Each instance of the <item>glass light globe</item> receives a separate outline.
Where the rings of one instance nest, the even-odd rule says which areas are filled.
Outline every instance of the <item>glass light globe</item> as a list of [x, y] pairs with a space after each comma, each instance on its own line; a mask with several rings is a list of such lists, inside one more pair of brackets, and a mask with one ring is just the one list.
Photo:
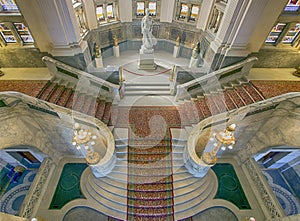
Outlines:
[[233, 149], [233, 147], [234, 146], [230, 145], [229, 144], [228, 149]]
[[92, 139], [96, 139], [97, 137], [98, 136], [94, 135], [93, 134]]
[[72, 141], [72, 145], [76, 146], [74, 145], [78, 144], [74, 141], [73, 143]]
[[79, 128], [79, 124], [77, 123], [76, 122], [74, 126], [76, 130], [77, 129]]
[[95, 141], [91, 141], [91, 143], [90, 141], [91, 145], [95, 145]]
[[223, 151], [227, 149], [225, 148], [227, 147], [223, 146], [221, 148]]

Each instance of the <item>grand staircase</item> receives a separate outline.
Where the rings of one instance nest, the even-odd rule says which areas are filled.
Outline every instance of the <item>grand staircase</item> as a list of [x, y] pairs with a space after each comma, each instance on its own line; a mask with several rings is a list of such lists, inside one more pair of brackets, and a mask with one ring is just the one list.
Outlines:
[[210, 91], [189, 100], [180, 101], [178, 108], [182, 121], [182, 125], [190, 125], [195, 124], [204, 119], [213, 115], [215, 115], [241, 107], [260, 101], [264, 99], [263, 95], [259, 92], [251, 82], [233, 82], [233, 83], [225, 85], [221, 90]]
[[79, 92], [73, 89], [61, 84], [48, 81], [47, 83], [37, 96], [37, 98], [56, 104], [60, 106], [92, 116], [97, 118], [106, 124], [110, 123], [112, 110], [113, 106], [111, 99], [108, 99], [104, 97], [96, 96], [89, 94], [88, 91], [84, 93]]
[[[105, 177], [100, 179], [95, 179], [91, 171], [87, 170], [82, 175], [82, 180], [86, 180], [89, 182], [83, 182], [81, 187], [85, 196], [89, 195], [94, 201], [93, 205], [98, 205], [95, 209], [99, 209], [108, 215], [123, 220], [149, 220], [153, 221], [164, 220], [180, 220], [195, 215], [196, 212], [201, 210], [202, 202], [213, 198], [217, 189], [217, 179], [213, 172], [209, 172], [207, 176], [202, 179], [196, 178], [188, 172], [184, 165], [182, 157], [188, 134], [184, 129], [179, 129], [173, 135], [172, 139], [166, 138], [164, 140], [127, 138], [127, 129], [123, 128], [115, 128], [114, 131], [116, 137], [116, 147], [117, 163], [113, 171]], [[123, 133], [123, 137], [119, 136]]]
[[167, 83], [161, 82], [138, 82], [134, 83], [132, 82], [129, 82], [125, 83], [125, 96], [145, 96], [149, 95], [158, 96], [170, 96], [170, 85], [167, 81]]

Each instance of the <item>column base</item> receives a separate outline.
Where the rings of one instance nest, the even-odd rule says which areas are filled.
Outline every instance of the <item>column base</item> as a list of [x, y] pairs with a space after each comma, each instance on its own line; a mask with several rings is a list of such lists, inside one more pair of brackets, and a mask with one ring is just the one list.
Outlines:
[[190, 61], [189, 68], [197, 68], [199, 63], [199, 60], [192, 57], [191, 57]]
[[102, 68], [103, 66], [103, 62], [102, 57], [98, 58], [95, 58], [95, 67], [98, 68]]
[[113, 46], [113, 52], [115, 57], [120, 57], [120, 53], [119, 46]]
[[173, 53], [173, 57], [176, 58], [179, 56], [180, 48], [180, 46], [174, 46]]

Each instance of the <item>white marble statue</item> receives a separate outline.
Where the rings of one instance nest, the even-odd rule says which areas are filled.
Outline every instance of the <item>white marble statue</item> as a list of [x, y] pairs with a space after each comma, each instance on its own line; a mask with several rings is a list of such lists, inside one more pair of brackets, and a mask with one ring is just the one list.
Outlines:
[[143, 35], [143, 40], [142, 38], [143, 44], [141, 49], [142, 53], [153, 53], [153, 46], [156, 45], [157, 41], [155, 37], [152, 34], [153, 19], [149, 16], [149, 10], [147, 7], [146, 11], [146, 15], [143, 18], [141, 24], [141, 31]]

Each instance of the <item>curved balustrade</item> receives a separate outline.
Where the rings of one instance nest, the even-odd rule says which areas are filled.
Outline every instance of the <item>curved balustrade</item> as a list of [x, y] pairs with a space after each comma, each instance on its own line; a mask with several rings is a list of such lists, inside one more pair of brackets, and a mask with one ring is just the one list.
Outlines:
[[273, 106], [285, 100], [293, 98], [300, 97], [300, 92], [294, 92], [290, 93], [271, 98], [255, 103], [242, 107], [238, 109], [216, 115], [205, 119], [196, 125], [191, 132], [188, 139], [187, 146], [184, 152], [184, 158], [185, 162], [189, 161], [195, 169], [202, 165], [202, 161], [196, 153], [195, 148], [198, 137], [205, 129], [215, 124], [220, 123], [226, 124], [226, 121], [230, 121], [233, 118], [237, 119], [238, 114], [242, 117], [238, 120], [242, 120], [246, 115], [250, 115], [258, 113], [262, 110], [267, 110]]
[[[279, 104], [287, 100], [296, 100], [300, 98], [300, 92], [292, 92], [265, 100], [234, 110], [207, 118], [196, 125], [191, 132], [188, 139], [187, 145], [184, 151], [184, 155], [183, 156], [185, 164], [190, 173], [192, 173], [194, 176], [203, 177], [204, 169], [209, 170], [210, 165], [205, 164], [196, 152], [196, 148], [198, 140], [200, 136], [205, 130], [215, 126], [218, 127], [223, 126], [225, 127], [230, 121], [232, 124], [233, 120], [239, 126], [246, 117], [261, 113], [269, 110], [276, 109]], [[260, 191], [263, 191], [262, 200], [270, 213], [269, 217], [275, 218], [278, 217], [282, 217], [283, 213], [274, 199], [266, 196], [268, 192], [265, 187]], [[257, 181], [262, 178], [252, 171], [250, 175], [251, 179], [253, 179], [255, 183], [263, 187], [263, 181]], [[247, 156], [242, 157], [249, 159], [245, 162], [247, 170], [252, 170], [253, 164], [249, 162], [250, 154], [253, 154], [249, 152]], [[240, 146], [247, 145], [239, 143]], [[300, 114], [292, 112], [296, 115]], [[241, 161], [244, 159], [240, 159]]]
[[[31, 109], [39, 111], [50, 114], [56, 116], [65, 121], [69, 121], [63, 125], [73, 131], [74, 122], [77, 122], [90, 128], [95, 128], [100, 132], [103, 138], [106, 145], [105, 153], [97, 164], [92, 167], [97, 169], [97, 174], [101, 174], [101, 176], [104, 176], [110, 172], [113, 168], [116, 160], [115, 151], [115, 145], [114, 138], [110, 130], [104, 123], [97, 119], [63, 107], [58, 106], [54, 104], [46, 102], [30, 96], [17, 92], [0, 92], [0, 100], [8, 107], [12, 107], [20, 103], [27, 104]], [[70, 145], [71, 140], [71, 137], [66, 139], [65, 145]], [[60, 157], [52, 156], [48, 156], [57, 161]], [[69, 146], [70, 149], [75, 147]], [[97, 151], [97, 148], [94, 149]]]
[[[175, 97], [176, 101], [183, 99], [187, 99], [193, 96], [195, 96], [205, 92], [209, 92], [209, 90], [219, 88], [221, 89], [221, 85], [231, 82], [237, 79], [241, 79], [245, 77], [249, 74], [250, 70], [255, 62], [257, 61], [257, 57], [252, 57], [238, 63], [218, 70], [210, 73], [206, 75], [195, 79], [184, 84], [178, 85], [174, 88], [176, 91]], [[182, 70], [178, 67], [175, 76], [176, 80], [177, 73]]]

